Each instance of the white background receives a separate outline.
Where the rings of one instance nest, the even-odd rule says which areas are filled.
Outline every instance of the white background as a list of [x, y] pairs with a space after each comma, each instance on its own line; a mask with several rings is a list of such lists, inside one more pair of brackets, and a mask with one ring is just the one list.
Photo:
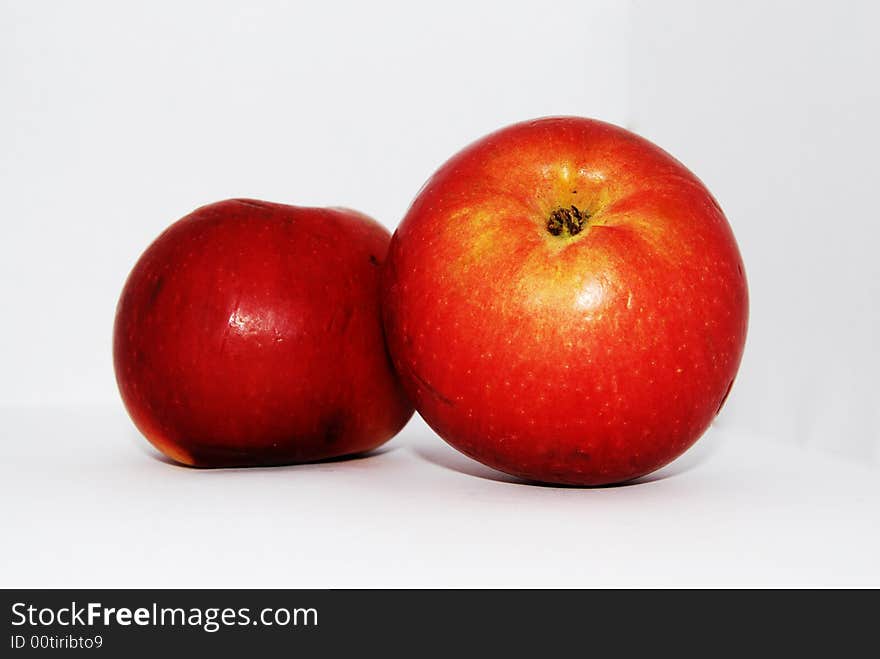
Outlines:
[[[0, 297], [3, 303], [0, 380], [2, 516], [8, 539], [0, 550], [2, 585], [558, 585], [879, 585], [880, 421], [875, 374], [880, 368], [880, 259], [876, 259], [880, 90], [876, 33], [880, 10], [872, 3], [526, 2], [362, 3], [98, 2], [0, 2]], [[360, 460], [269, 470], [196, 471], [161, 463], [127, 421], [116, 391], [109, 350], [114, 307], [125, 276], [144, 247], [169, 223], [207, 201], [242, 195], [302, 205], [343, 205], [366, 211], [393, 229], [422, 182], [454, 151], [493, 128], [548, 113], [593, 116], [633, 128], [675, 154], [707, 183], [728, 214], [744, 255], [753, 303], [749, 340], [739, 380], [715, 429], [678, 463], [637, 485], [600, 491], [523, 486], [458, 456], [416, 419], [381, 454]]]

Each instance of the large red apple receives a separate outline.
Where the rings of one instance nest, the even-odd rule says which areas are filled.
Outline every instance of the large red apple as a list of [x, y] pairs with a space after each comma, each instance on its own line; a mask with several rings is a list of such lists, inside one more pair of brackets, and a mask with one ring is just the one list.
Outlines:
[[426, 421], [451, 445], [484, 464], [526, 479], [565, 484], [592, 485], [624, 481], [652, 472], [681, 454], [704, 432], [725, 401], [740, 363], [747, 327], [747, 287], [741, 258], [728, 222], [714, 198], [692, 173], [659, 147], [621, 128], [584, 118], [552, 118], [517, 124], [485, 137], [454, 156], [425, 184], [393, 237], [384, 278], [384, 318], [389, 349], [407, 392]]
[[247, 200], [231, 200], [204, 206], [166, 229], [139, 259], [125, 285], [118, 306], [114, 330], [114, 363], [120, 392], [133, 421], [150, 442], [173, 460], [195, 466], [245, 466], [302, 462], [367, 451], [382, 444], [400, 430], [412, 413], [391, 367], [384, 344], [379, 297], [380, 272], [391, 234], [374, 220], [351, 210], [304, 208]]

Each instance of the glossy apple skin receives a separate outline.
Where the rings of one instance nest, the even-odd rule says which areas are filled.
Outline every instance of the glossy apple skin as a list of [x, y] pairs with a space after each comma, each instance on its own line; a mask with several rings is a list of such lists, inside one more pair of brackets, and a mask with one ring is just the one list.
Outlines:
[[367, 451], [384, 443], [401, 429], [413, 412], [389, 363], [383, 337], [379, 298], [380, 272], [390, 240], [390, 232], [368, 217], [350, 210], [305, 208], [248, 200], [229, 200], [202, 207], [169, 227], [142, 255], [126, 281], [116, 312], [113, 352], [116, 377], [125, 406], [137, 427], [156, 448], [180, 464], [206, 467], [270, 465], [311, 461]]
[[[407, 393], [429, 425], [452, 446], [488, 466], [530, 480], [571, 485], [600, 485], [630, 480], [656, 470], [681, 454], [701, 436], [725, 401], [739, 366], [746, 336], [748, 310], [747, 287], [742, 261], [731, 229], [717, 202], [689, 170], [657, 146], [623, 129], [585, 118], [563, 117], [520, 123], [489, 135], [455, 155], [423, 187], [393, 237], [384, 276], [384, 317], [388, 346]], [[552, 234], [547, 227], [555, 210], [574, 206], [592, 217], [580, 233]]]

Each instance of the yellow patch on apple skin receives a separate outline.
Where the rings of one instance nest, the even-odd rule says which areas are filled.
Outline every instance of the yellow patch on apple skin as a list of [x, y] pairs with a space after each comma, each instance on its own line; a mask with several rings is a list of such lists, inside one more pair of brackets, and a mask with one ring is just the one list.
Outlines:
[[502, 229], [499, 225], [497, 214], [488, 209], [468, 207], [457, 211], [452, 215], [448, 230], [457, 234], [456, 238], [461, 244], [466, 245], [466, 263], [461, 264], [467, 267], [471, 263], [479, 263], [493, 250]]
[[489, 203], [461, 208], [452, 213], [442, 229], [443, 234], [442, 245], [461, 245], [460, 253], [448, 255], [455, 264], [454, 268], [460, 272], [466, 273], [474, 268], [484, 269], [488, 263], [502, 255], [509, 255], [510, 250], [515, 249], [522, 235], [520, 231], [516, 230], [515, 225], [529, 218], [527, 213], [512, 202], [503, 200], [499, 203]]
[[149, 423], [141, 423], [142, 419], [134, 419], [135, 423], [150, 443], [164, 455], [176, 462], [188, 466], [197, 466], [197, 462], [189, 452], [182, 448], [172, 441], [166, 438], [155, 428]]
[[196, 466], [196, 462], [192, 455], [183, 449], [168, 442], [164, 441], [157, 441], [154, 439], [150, 439], [160, 451], [173, 460], [184, 465], [191, 466]]
[[165, 434], [161, 429], [161, 425], [150, 415], [144, 412], [144, 407], [140, 403], [125, 404], [132, 420], [139, 431], [152, 445], [164, 455], [181, 464], [189, 466], [196, 466], [197, 462], [189, 452], [177, 446], [175, 442], [166, 438]]
[[140, 415], [133, 415], [132, 417], [136, 425], [151, 444], [163, 454], [178, 463], [189, 466], [197, 466], [197, 462], [191, 454], [171, 440], [167, 439], [158, 428], [153, 425], [150, 421]]
[[[600, 245], [596, 245], [587, 235], [578, 242], [568, 241], [557, 253], [554, 258], [547, 259], [545, 246], [532, 250], [520, 268], [518, 281], [513, 292], [522, 311], [534, 314], [551, 309], [574, 310], [585, 318], [599, 313], [613, 301], [616, 295], [612, 282], [616, 280], [614, 262]], [[571, 316], [566, 315], [566, 320], [570, 320]]]

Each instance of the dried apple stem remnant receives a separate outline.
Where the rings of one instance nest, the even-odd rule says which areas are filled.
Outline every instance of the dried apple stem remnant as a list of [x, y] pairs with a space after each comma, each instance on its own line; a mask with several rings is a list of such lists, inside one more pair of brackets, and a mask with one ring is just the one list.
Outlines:
[[573, 205], [567, 208], [562, 207], [558, 208], [551, 213], [548, 219], [546, 227], [548, 233], [555, 236], [559, 236], [565, 233], [570, 236], [578, 235], [586, 226], [591, 215]]

